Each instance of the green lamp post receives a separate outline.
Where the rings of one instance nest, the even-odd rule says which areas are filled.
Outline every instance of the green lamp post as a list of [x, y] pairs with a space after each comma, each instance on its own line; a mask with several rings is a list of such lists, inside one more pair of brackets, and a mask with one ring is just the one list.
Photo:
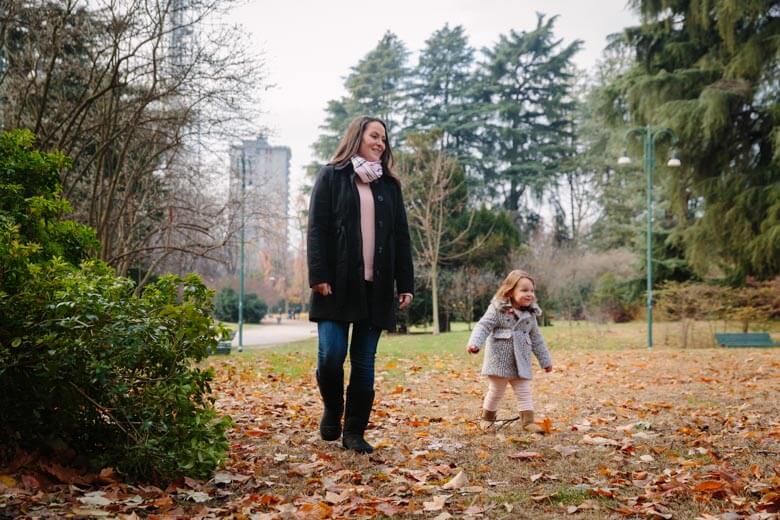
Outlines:
[[239, 287], [238, 316], [238, 333], [239, 337], [238, 348], [239, 353], [243, 351], [243, 315], [244, 293], [245, 247], [245, 198], [246, 180], [245, 153], [242, 149], [241, 162], [241, 184], [240, 229], [240, 248]]
[[[676, 144], [678, 138], [670, 128], [661, 128], [655, 129], [648, 125], [648, 126], [629, 129], [626, 133], [624, 138], [625, 142], [633, 135], [641, 136], [643, 140], [643, 154], [644, 170], [646, 178], [647, 217], [646, 246], [646, 267], [647, 319], [648, 323], [647, 340], [648, 350], [653, 348], [653, 302], [652, 285], [653, 281], [652, 274], [652, 236], [653, 206], [653, 174], [655, 167], [655, 144], [657, 140], [665, 136], [670, 137], [672, 146]], [[681, 163], [673, 148], [672, 154], [666, 165], [671, 167], [679, 167]], [[618, 160], [618, 165], [629, 165], [631, 161], [626, 152]]]

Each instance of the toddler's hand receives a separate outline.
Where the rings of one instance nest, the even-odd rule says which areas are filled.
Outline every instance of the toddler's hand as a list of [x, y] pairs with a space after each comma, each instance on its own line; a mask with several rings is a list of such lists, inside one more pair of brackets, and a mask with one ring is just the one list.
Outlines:
[[474, 345], [470, 345], [467, 347], [467, 351], [471, 354], [476, 354], [479, 352], [480, 348]]
[[553, 367], [551, 366], [547, 367], [543, 370], [547, 373], [549, 373], [553, 371]]

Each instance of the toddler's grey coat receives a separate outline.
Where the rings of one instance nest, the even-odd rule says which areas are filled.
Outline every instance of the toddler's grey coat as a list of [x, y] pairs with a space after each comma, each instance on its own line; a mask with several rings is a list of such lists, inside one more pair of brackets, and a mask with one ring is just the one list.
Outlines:
[[468, 344], [481, 348], [487, 338], [487, 345], [482, 370], [482, 375], [516, 378], [532, 379], [531, 355], [532, 351], [543, 369], [552, 366], [551, 356], [537, 324], [536, 316], [541, 314], [541, 309], [534, 303], [530, 311], [513, 309], [509, 303], [494, 299], [489, 307], [472, 332]]

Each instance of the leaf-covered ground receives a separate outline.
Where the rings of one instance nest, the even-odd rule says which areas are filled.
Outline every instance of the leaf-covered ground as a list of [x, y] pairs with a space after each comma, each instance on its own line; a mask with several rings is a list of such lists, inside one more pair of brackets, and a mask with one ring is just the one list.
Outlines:
[[[587, 339], [562, 335], [551, 338], [556, 371], [547, 375], [538, 370], [533, 383], [538, 422], [548, 432], [543, 435], [524, 434], [514, 422], [495, 432], [482, 432], [476, 424], [485, 384], [478, 374], [481, 358], [462, 353], [467, 333], [454, 333], [422, 342], [414, 337], [382, 339], [377, 365], [377, 400], [367, 437], [378, 449], [366, 457], [341, 449], [339, 443], [320, 441], [317, 430], [321, 407], [313, 376], [315, 353], [313, 342], [239, 357], [215, 359], [217, 406], [235, 419], [229, 463], [209, 482], [184, 479], [165, 488], [125, 484], [108, 470], [101, 475], [83, 475], [27, 456], [0, 475], [0, 515], [15, 517], [219, 518], [256, 519], [295, 518], [553, 518], [779, 518], [780, 492], [780, 349], [759, 349], [587, 348]], [[514, 396], [508, 391], [498, 416], [514, 417]]]

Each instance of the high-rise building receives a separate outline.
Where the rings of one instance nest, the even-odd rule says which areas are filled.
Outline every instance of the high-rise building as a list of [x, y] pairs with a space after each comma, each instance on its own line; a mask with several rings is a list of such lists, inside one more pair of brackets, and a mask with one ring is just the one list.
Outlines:
[[[290, 148], [285, 146], [271, 146], [263, 136], [259, 136], [254, 140], [242, 140], [240, 145], [230, 146], [230, 198], [233, 204], [236, 227], [240, 226], [239, 202], [241, 198], [242, 157], [245, 176], [245, 268], [248, 273], [262, 271], [265, 275], [286, 276], [289, 241], [288, 224], [290, 185], [289, 167], [291, 156]], [[238, 269], [238, 233], [232, 253], [234, 260], [232, 267]]]

